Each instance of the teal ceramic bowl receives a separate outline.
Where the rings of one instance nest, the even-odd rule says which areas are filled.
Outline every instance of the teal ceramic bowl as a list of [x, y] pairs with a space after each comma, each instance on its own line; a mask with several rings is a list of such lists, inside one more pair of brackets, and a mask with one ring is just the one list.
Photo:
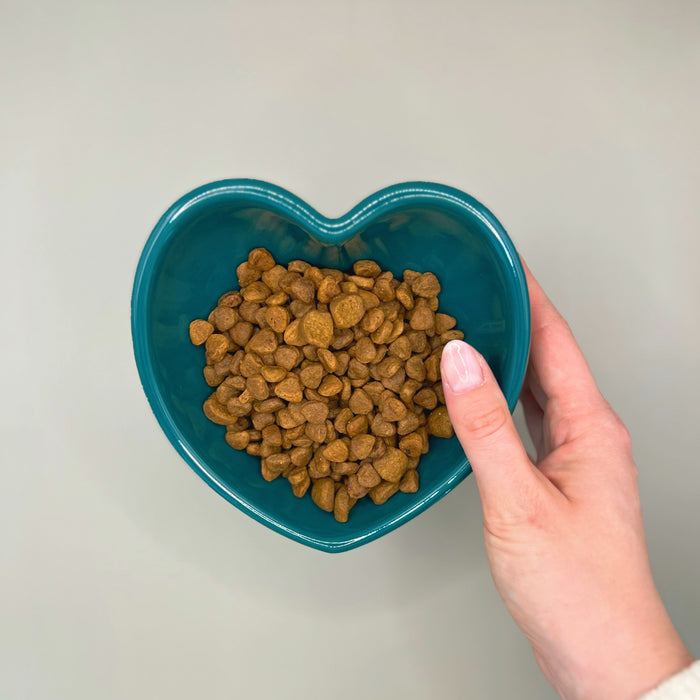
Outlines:
[[260, 523], [296, 541], [332, 553], [360, 546], [397, 528], [439, 500], [471, 472], [457, 439], [431, 439], [431, 451], [420, 460], [420, 490], [414, 494], [399, 493], [380, 507], [363, 498], [351, 512], [348, 523], [340, 524], [313, 504], [309, 494], [298, 500], [283, 478], [267, 484], [260, 475], [258, 458], [231, 449], [224, 440], [225, 429], [206, 420], [201, 405], [211, 391], [202, 377], [203, 351], [189, 342], [188, 325], [193, 318], [206, 317], [223, 292], [237, 287], [235, 269], [253, 247], [266, 246], [281, 264], [296, 258], [324, 266], [348, 269], [355, 260], [370, 258], [398, 276], [405, 269], [434, 272], [441, 282], [440, 309], [458, 318], [458, 327], [489, 362], [513, 411], [521, 388], [529, 352], [530, 320], [526, 280], [516, 251], [501, 224], [482, 204], [459, 190], [436, 184], [414, 182], [395, 185], [373, 194], [337, 220], [326, 218], [291, 193], [262, 181], [239, 179], [211, 183], [188, 193], [169, 208], [152, 231], [139, 260], [132, 295], [132, 332], [135, 357], [143, 388], [159, 424], [178, 453], [210, 487]]

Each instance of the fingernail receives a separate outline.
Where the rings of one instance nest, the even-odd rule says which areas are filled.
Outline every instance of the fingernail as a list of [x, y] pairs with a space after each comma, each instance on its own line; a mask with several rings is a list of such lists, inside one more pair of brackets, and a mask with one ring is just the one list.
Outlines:
[[451, 391], [456, 394], [462, 394], [481, 386], [485, 380], [482, 368], [478, 355], [470, 345], [460, 340], [453, 340], [447, 343], [443, 351], [441, 363], [441, 375], [444, 382], [446, 382]]

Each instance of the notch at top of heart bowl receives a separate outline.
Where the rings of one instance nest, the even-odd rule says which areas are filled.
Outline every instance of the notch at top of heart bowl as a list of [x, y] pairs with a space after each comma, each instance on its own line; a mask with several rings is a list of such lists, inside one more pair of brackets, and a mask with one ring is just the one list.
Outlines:
[[158, 222], [145, 245], [136, 272], [132, 298], [132, 334], [136, 361], [143, 388], [160, 426], [179, 454], [208, 485], [254, 519], [291, 539], [327, 552], [339, 552], [362, 545], [395, 529], [439, 500], [471, 472], [457, 439], [431, 439], [430, 451], [420, 461], [420, 488], [416, 494], [399, 493], [380, 507], [363, 498], [353, 509], [347, 523], [339, 523], [313, 504], [309, 494], [298, 500], [283, 478], [267, 483], [260, 474], [259, 458], [232, 449], [224, 440], [224, 427], [208, 422], [201, 405], [212, 390], [202, 378], [202, 350], [189, 343], [188, 328], [191, 319], [206, 317], [222, 293], [237, 287], [235, 269], [253, 247], [266, 247], [282, 265], [293, 259], [348, 270], [357, 259], [372, 259], [399, 277], [405, 269], [434, 272], [441, 282], [440, 310], [455, 317], [467, 340], [486, 356], [513, 411], [524, 377], [529, 350], [530, 318], [526, 281], [517, 253], [501, 224], [482, 204], [461, 191], [438, 184], [415, 182], [394, 185], [371, 195], [339, 219], [327, 219], [288, 191], [259, 180], [235, 179], [211, 183], [195, 189], [172, 205]]

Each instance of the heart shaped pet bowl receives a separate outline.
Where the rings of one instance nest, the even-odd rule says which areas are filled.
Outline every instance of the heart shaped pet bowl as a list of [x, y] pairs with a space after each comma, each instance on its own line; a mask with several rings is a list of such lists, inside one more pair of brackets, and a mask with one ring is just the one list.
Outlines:
[[144, 247], [137, 269], [132, 296], [132, 330], [135, 358], [143, 387], [158, 422], [177, 452], [208, 485], [254, 519], [291, 539], [327, 552], [339, 552], [362, 545], [400, 526], [440, 499], [471, 472], [457, 439], [431, 439], [430, 451], [420, 460], [420, 488], [416, 494], [399, 493], [379, 507], [366, 498], [353, 507], [348, 523], [340, 524], [313, 504], [309, 494], [297, 500], [285, 479], [266, 483], [260, 475], [259, 458], [231, 449], [224, 440], [225, 428], [211, 423], [202, 413], [202, 403], [212, 390], [202, 378], [203, 352], [189, 342], [188, 325], [192, 319], [206, 317], [222, 293], [237, 287], [235, 269], [253, 247], [265, 246], [282, 265], [297, 258], [322, 266], [349, 269], [356, 259], [373, 259], [399, 277], [405, 269], [435, 272], [441, 283], [440, 310], [455, 316], [468, 341], [482, 352], [495, 373], [513, 411], [526, 370], [530, 331], [529, 303], [525, 278], [517, 253], [502, 226], [484, 206], [463, 192], [441, 185], [417, 182], [394, 185], [373, 194], [340, 219], [327, 219], [291, 193], [265, 182], [241, 179], [221, 181], [202, 186], [179, 199], [161, 218]]

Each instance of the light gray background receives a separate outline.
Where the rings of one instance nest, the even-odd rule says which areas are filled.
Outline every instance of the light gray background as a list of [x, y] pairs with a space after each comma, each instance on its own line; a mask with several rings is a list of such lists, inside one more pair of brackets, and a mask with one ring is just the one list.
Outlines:
[[161, 433], [141, 391], [132, 355], [128, 314], [131, 285], [140, 249], [157, 218], [172, 201], [195, 185], [226, 176], [260, 177], [287, 186], [326, 214], [339, 214], [378, 187], [406, 179], [429, 179], [460, 187], [490, 205], [574, 329], [605, 393], [629, 426], [634, 440], [654, 572], [671, 614], [695, 654], [700, 653], [700, 473], [698, 466], [700, 183], [700, 5], [695, 2], [332, 2], [150, 2], [0, 2], [0, 285], [2, 401], [0, 405], [0, 696], [7, 699], [180, 698], [549, 698], [553, 695], [493, 589], [482, 546], [479, 500], [471, 478], [427, 513], [378, 542], [344, 555], [328, 556], [297, 545], [257, 525], [211, 491], [183, 463]]

